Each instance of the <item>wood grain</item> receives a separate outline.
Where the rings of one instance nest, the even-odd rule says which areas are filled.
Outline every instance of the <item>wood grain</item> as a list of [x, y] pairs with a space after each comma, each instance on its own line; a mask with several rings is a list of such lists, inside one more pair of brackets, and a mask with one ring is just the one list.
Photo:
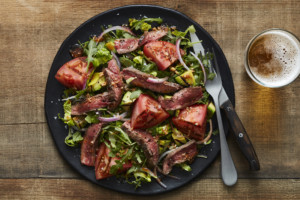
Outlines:
[[[199, 199], [216, 199], [229, 200], [251, 199], [255, 200], [262, 199], [300, 199], [300, 181], [295, 179], [283, 180], [243, 180], [239, 180], [237, 184], [233, 187], [225, 187], [221, 180], [209, 179], [203, 179], [199, 181], [191, 183], [179, 190], [177, 190], [164, 194], [155, 196], [155, 199], [160, 200], [165, 199], [180, 200], [184, 199], [188, 200]], [[0, 196], [3, 199], [17, 199], [21, 197], [24, 199], [42, 199], [46, 198], [51, 199], [96, 199], [100, 200], [104, 199], [119, 200], [136, 200], [138, 199], [149, 200], [154, 198], [152, 196], [142, 197], [130, 195], [114, 192], [92, 184], [85, 180], [63, 179], [26, 179], [2, 179], [0, 182]]]
[[101, 188], [84, 180], [62, 159], [57, 150], [47, 126], [44, 111], [44, 96], [47, 77], [54, 57], [60, 45], [71, 32], [82, 23], [98, 13], [117, 7], [130, 4], [154, 4], [174, 9], [184, 13], [200, 24], [213, 36], [225, 53], [231, 70], [235, 87], [236, 99], [236, 110], [245, 127], [256, 150], [261, 166], [261, 170], [257, 172], [250, 172], [248, 164], [231, 135], [228, 139], [229, 146], [236, 164], [239, 177], [238, 184], [232, 188], [228, 188], [223, 185], [220, 178], [220, 157], [199, 177], [186, 187], [165, 195], [157, 195], [159, 199], [167, 198], [178, 199], [236, 199], [300, 199], [300, 186], [299, 182], [300, 174], [300, 141], [299, 137], [300, 123], [300, 79], [283, 88], [277, 89], [268, 89], [255, 84], [247, 75], [243, 67], [244, 50], [249, 40], [255, 35], [263, 30], [276, 27], [288, 30], [300, 38], [300, 28], [299, 24], [300, 12], [300, 0], [286, 0], [282, 1], [270, 0], [263, 1], [249, 0], [242, 1], [234, 0], [205, 0], [201, 1], [189, 0], [151, 0], [146, 2], [139, 0], [126, 0], [106, 1], [90, 0], [86, 1], [72, 0], [63, 1], [55, 0], [36, 1], [32, 0], [2, 0], [0, 8], [0, 55], [0, 75], [1, 79], [0, 106], [0, 199], [42, 199], [46, 198], [59, 199], [76, 199], [87, 198], [110, 199], [138, 199], [138, 197], [121, 194]]

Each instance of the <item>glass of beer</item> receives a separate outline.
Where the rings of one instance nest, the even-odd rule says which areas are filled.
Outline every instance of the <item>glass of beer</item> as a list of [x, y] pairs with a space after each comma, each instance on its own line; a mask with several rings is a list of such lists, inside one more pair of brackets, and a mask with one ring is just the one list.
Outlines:
[[267, 87], [272, 88], [276, 88], [285, 86], [292, 82], [297, 78], [300, 73], [300, 42], [298, 38], [290, 32], [280, 29], [269, 29], [253, 37], [248, 44], [246, 49], [245, 56], [245, 67], [248, 74], [252, 80], [261, 85]]

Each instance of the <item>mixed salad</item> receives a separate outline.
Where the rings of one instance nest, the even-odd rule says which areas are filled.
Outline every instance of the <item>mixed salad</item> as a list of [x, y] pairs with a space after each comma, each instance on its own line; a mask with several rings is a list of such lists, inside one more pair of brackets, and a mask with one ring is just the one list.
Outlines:
[[213, 133], [211, 119], [214, 113], [214, 105], [209, 100], [209, 95], [205, 90], [205, 80], [214, 78], [214, 74], [210, 74], [208, 69], [211, 57], [211, 53], [195, 55], [191, 50], [192, 44], [188, 33], [195, 33], [195, 29], [192, 25], [183, 32], [172, 26], [162, 25], [164, 21], [160, 18], [145, 18], [139, 19], [130, 18], [127, 25], [106, 27], [100, 35], [91, 37], [89, 41], [73, 45], [70, 50], [73, 59], [64, 64], [57, 72], [55, 78], [66, 87], [63, 94], [64, 106], [64, 115], [59, 117], [68, 127], [68, 134], [65, 139], [66, 145], [73, 147], [81, 145], [81, 164], [88, 166], [94, 166], [96, 180], [103, 179], [112, 176], [123, 177], [128, 183], [135, 184], [137, 188], [144, 182], [150, 182], [155, 178], [163, 187], [167, 187], [160, 181], [159, 174], [176, 178], [170, 174], [174, 165], [178, 166], [187, 171], [191, 171], [190, 163], [197, 157], [205, 157], [205, 155], [198, 155], [199, 149], [211, 142], [210, 138]]

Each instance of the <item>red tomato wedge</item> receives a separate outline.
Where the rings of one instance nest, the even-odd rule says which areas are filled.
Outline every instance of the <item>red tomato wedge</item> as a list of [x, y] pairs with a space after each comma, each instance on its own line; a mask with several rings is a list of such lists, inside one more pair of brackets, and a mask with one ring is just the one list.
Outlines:
[[131, 121], [131, 126], [135, 129], [144, 129], [152, 127], [162, 122], [168, 118], [170, 114], [166, 112], [156, 100], [149, 96], [142, 93], [136, 101], [132, 112]]
[[95, 172], [96, 178], [97, 180], [106, 178], [112, 176], [111, 174], [107, 173], [107, 170], [111, 159], [109, 156], [110, 149], [104, 144], [106, 143], [101, 143], [99, 149], [96, 160], [95, 165]]
[[[101, 143], [99, 148], [95, 164], [95, 172], [96, 178], [97, 180], [104, 179], [113, 175], [109, 173], [112, 166], [115, 165], [116, 165], [116, 160], [120, 160], [122, 158], [116, 157], [109, 157], [109, 154], [110, 150], [106, 145], [105, 143]], [[130, 163], [124, 163], [123, 166], [122, 170], [119, 170], [118, 173], [121, 173], [126, 171], [132, 167], [132, 164]]]
[[194, 105], [181, 110], [178, 116], [179, 117], [173, 117], [172, 120], [173, 123], [176, 127], [179, 130], [188, 136], [188, 137], [199, 141], [203, 139], [205, 134], [206, 128], [207, 105], [203, 104], [198, 104], [200, 105]]
[[[113, 159], [112, 157], [109, 165], [109, 168], [107, 169], [107, 173], [109, 173], [110, 169], [113, 165], [116, 165], [116, 161], [122, 159], [118, 157], [113, 157]], [[124, 172], [128, 170], [132, 167], [132, 164], [130, 163], [126, 163], [122, 166], [123, 168], [117, 172], [120, 173]]]
[[[145, 55], [146, 56], [150, 58], [155, 62], [158, 67], [158, 69], [163, 71], [164, 70], [166, 69], [175, 62], [178, 58], [178, 56], [176, 52], [176, 47], [174, 44], [164, 41], [153, 41], [148, 43], [144, 46], [143, 51]], [[181, 49], [181, 54], [183, 55], [186, 53], [182, 50]]]
[[86, 57], [79, 57], [65, 63], [61, 68], [60, 68], [55, 76], [55, 77], [60, 83], [66, 87], [75, 89], [80, 90], [84, 89], [86, 82], [87, 78], [92, 71], [93, 69], [92, 65], [87, 73], [87, 64]]

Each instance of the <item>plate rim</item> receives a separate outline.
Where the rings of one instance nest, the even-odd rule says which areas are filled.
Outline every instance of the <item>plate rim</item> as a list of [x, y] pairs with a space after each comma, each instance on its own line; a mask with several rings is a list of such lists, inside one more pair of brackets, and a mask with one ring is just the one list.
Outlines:
[[[90, 22], [105, 14], [117, 11], [123, 9], [134, 8], [138, 7], [151, 8], [155, 8], [160, 9], [174, 13], [182, 17], [195, 24], [209, 39], [216, 47], [216, 52], [220, 52], [220, 55], [225, 62], [224, 65], [229, 67], [226, 67], [229, 76], [227, 77], [232, 86], [233, 99], [229, 98], [235, 107], [235, 98], [234, 85], [230, 68], [227, 60], [224, 53], [217, 42], [214, 39], [202, 26], [185, 14], [173, 9], [161, 6], [156, 5], [144, 4], [133, 4], [131, 5], [127, 5], [113, 8], [100, 13], [88, 19], [82, 23], [69, 34], [64, 40], [61, 44], [54, 58], [49, 71], [46, 84], [44, 103], [44, 107], [47, 123], [51, 134], [57, 149], [62, 157], [73, 169], [77, 173], [78, 173], [85, 179], [97, 185], [110, 190], [128, 194], [141, 196], [154, 195], [166, 193], [185, 186], [189, 184], [198, 177], [215, 161], [219, 154], [220, 148], [215, 150], [217, 155], [213, 158], [211, 162], [200, 172], [193, 177], [188, 181], [180, 185], [174, 187], [170, 189], [161, 190], [157, 192], [151, 193], [139, 193], [128, 191], [119, 190], [105, 185], [101, 185], [87, 178], [83, 172], [76, 169], [73, 165], [67, 158], [60, 148], [58, 144], [55, 139], [53, 132], [54, 131], [50, 125], [49, 120], [49, 114], [47, 110], [47, 100], [48, 95], [47, 93], [49, 85], [50, 80], [51, 70], [54, 66], [54, 62], [58, 56], [64, 48], [63, 48], [69, 39], [80, 29]], [[225, 131], [226, 135], [228, 135], [229, 130]], [[145, 185], [141, 187], [146, 187]]]

